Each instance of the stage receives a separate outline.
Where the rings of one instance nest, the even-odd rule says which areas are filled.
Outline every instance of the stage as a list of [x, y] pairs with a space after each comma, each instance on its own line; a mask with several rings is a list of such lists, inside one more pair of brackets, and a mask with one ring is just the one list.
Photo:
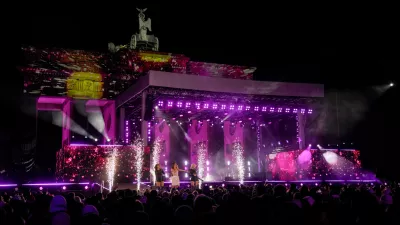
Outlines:
[[[25, 171], [32, 171], [33, 164], [45, 170], [55, 171], [56, 185], [69, 183], [74, 186], [87, 183], [112, 189], [117, 184], [121, 187], [143, 181], [150, 182], [154, 180], [154, 167], [159, 166], [164, 170], [167, 181], [172, 165], [177, 164], [181, 170], [188, 171], [192, 164], [196, 164], [197, 175], [207, 181], [203, 185], [263, 183], [325, 183], [368, 182], [376, 177], [362, 170], [359, 151], [350, 146], [331, 145], [319, 142], [318, 126], [321, 103], [324, 97], [324, 84], [275, 82], [253, 80], [254, 67], [195, 62], [185, 56], [167, 53], [139, 51], [132, 46], [127, 49], [112, 48], [110, 53], [98, 53], [60, 49], [40, 49], [32, 47], [22, 49], [26, 63], [19, 68], [25, 79], [24, 91], [36, 97], [34, 116], [50, 111], [53, 117], [51, 122], [61, 128], [61, 148], [51, 150], [51, 159], [56, 161], [46, 165], [42, 162], [49, 154], [28, 156], [20, 163]], [[24, 145], [23, 149], [38, 152], [47, 147], [46, 136], [36, 150], [30, 145]], [[189, 172], [181, 172], [182, 185], [187, 185]], [[49, 80], [55, 81], [46, 90], [36, 89]], [[41, 126], [36, 126], [36, 136], [40, 136]], [[69, 69], [60, 70], [59, 64], [63, 66], [69, 64]], [[38, 187], [32, 184], [15, 184], [19, 186]], [[60, 185], [67, 190], [69, 185]], [[28, 178], [37, 181], [41, 179]]]

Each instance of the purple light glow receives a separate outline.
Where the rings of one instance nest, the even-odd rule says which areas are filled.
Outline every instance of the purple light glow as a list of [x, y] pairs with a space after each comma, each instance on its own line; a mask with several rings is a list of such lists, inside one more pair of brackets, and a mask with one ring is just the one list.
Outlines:
[[22, 186], [58, 186], [75, 185], [89, 185], [89, 183], [87, 182], [85, 183], [40, 183], [26, 184], [22, 184]]
[[[262, 112], [279, 113], [285, 112], [286, 113], [291, 113], [289, 112], [295, 113], [299, 112], [303, 114], [312, 114], [313, 109], [304, 109], [306, 108], [298, 109], [293, 109], [289, 107], [283, 108], [285, 107], [278, 107], [260, 106], [256, 106], [246, 105], [248, 106], [229, 104], [223, 104], [223, 102], [220, 106], [218, 103], [200, 102], [185, 102], [185, 105], [180, 101], [176, 102], [176, 105], [174, 105], [174, 102], [170, 100], [167, 100], [167, 106], [170, 108], [174, 107], [178, 108], [182, 108], [185, 106], [185, 108], [190, 109], [191, 107], [191, 103], [195, 104], [195, 109], [198, 110], [202, 109], [225, 110], [233, 111], [234, 110], [243, 111], [241, 110], [257, 112], [262, 111]], [[158, 101], [158, 106], [162, 106], [163, 105], [163, 101]]]
[[16, 187], [19, 185], [15, 184], [0, 184], [0, 187]]
[[[202, 107], [202, 109], [225, 110], [233, 111], [234, 110], [242, 111], [243, 110], [256, 112], [263, 111], [261, 112], [280, 113], [284, 112], [287, 113], [291, 113], [289, 112], [295, 113], [299, 112], [303, 114], [312, 114], [313, 109], [293, 109], [289, 107], [280, 107], [258, 106], [253, 106], [249, 105], [247, 106], [230, 104], [226, 104], [222, 103], [220, 106], [218, 103], [200, 102], [185, 102], [185, 105], [183, 105], [183, 102], [179, 101], [174, 105], [174, 101], [168, 100], [167, 101], [167, 106], [170, 108], [174, 107], [179, 108], [183, 108], [184, 106], [188, 109], [191, 108], [191, 103], [195, 104], [195, 109], [200, 110]], [[163, 101], [159, 100], [161, 101], [158, 101], [158, 106], [163, 106]]]
[[129, 141], [129, 121], [125, 121], [125, 143], [128, 143]]
[[[75, 143], [73, 144], [68, 145], [71, 146], [93, 146], [95, 145], [85, 144], [81, 144]], [[124, 146], [122, 145], [97, 145], [95, 146], [106, 147], [113, 147]]]

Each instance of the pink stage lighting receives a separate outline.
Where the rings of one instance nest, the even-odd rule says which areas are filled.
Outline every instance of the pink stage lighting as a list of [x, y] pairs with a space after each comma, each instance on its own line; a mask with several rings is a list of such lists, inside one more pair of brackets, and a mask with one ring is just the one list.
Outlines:
[[159, 107], [163, 107], [163, 101], [158, 101], [158, 105]]
[[195, 103], [196, 109], [200, 109], [200, 103]]
[[272, 106], [270, 109], [270, 112], [274, 112], [275, 110], [274, 106], [273, 108]]
[[298, 109], [293, 109], [293, 113], [297, 113], [298, 111]]
[[224, 110], [226, 109], [226, 105], [221, 105], [221, 109]]
[[217, 104], [213, 104], [212, 109], [216, 110], [218, 108]]
[[290, 111], [290, 108], [286, 108], [285, 111], [287, 113], [291, 112]]
[[62, 189], [65, 190], [66, 190], [66, 186], [63, 186]]
[[188, 108], [192, 107], [191, 106], [191, 103], [190, 102], [186, 102], [186, 103], [185, 107]]
[[177, 102], [177, 107], [180, 108], [182, 107], [182, 102]]
[[263, 106], [265, 107], [262, 107], [262, 111], [265, 112], [267, 111], [267, 107]]
[[245, 110], [248, 111], [250, 110], [250, 106], [246, 106]]
[[257, 105], [255, 108], [254, 106], [254, 111], [259, 111], [259, 107]]
[[230, 105], [230, 109], [229, 107], [230, 110], [234, 110], [234, 105]]
[[243, 110], [243, 106], [241, 105], [239, 105], [238, 108], [239, 111]]
[[171, 107], [173, 106], [173, 102], [172, 101], [168, 101], [168, 105], [166, 106]]
[[207, 103], [206, 102], [203, 106], [204, 109], [208, 109], [209, 108], [209, 104]]

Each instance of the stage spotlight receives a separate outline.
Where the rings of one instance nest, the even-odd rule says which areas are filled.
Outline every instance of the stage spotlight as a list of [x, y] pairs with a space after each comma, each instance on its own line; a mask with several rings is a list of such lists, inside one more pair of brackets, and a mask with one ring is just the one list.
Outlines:
[[107, 142], [110, 142], [112, 140], [108, 139], [107, 138]]
[[63, 186], [62, 189], [65, 190], [66, 190], [66, 186]]
[[42, 191], [43, 189], [43, 187], [39, 187], [39, 190]]
[[99, 140], [96, 138], [93, 140], [96, 142]]
[[311, 147], [313, 145], [310, 144], [307, 146]]
[[88, 186], [83, 187], [85, 188], [86, 191], [88, 188]]
[[394, 86], [394, 83], [390, 83], [389, 86], [392, 87]]

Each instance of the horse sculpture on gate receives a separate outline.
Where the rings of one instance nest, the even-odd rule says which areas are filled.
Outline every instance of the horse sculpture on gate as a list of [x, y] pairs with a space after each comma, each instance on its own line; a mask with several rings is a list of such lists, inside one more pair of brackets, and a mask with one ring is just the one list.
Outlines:
[[139, 25], [139, 32], [136, 34], [132, 35], [129, 45], [121, 45], [117, 46], [116, 47], [114, 43], [110, 43], [109, 42], [108, 47], [111, 52], [116, 52], [124, 48], [151, 51], [158, 51], [159, 45], [158, 38], [153, 35], [148, 35], [147, 33], [148, 31], [152, 32], [151, 25], [151, 19], [149, 18], [146, 19], [144, 12], [146, 12], [147, 8], [143, 9], [137, 9], [139, 13], [138, 15]]

